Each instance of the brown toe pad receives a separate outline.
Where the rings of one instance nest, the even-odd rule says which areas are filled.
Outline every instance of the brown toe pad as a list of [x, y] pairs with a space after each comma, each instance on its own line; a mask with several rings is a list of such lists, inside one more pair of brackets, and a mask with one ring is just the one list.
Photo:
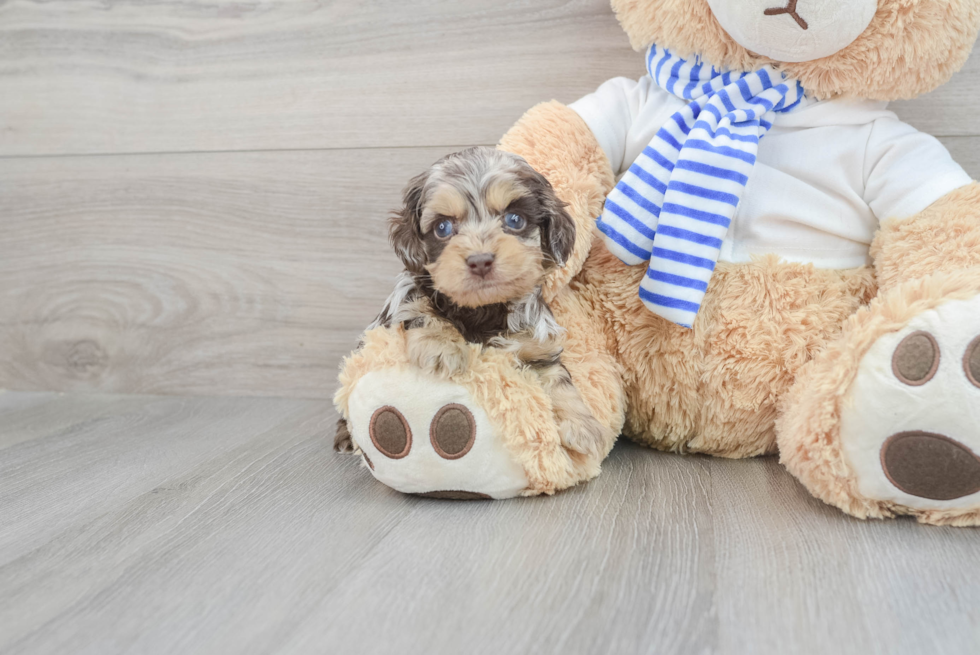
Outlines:
[[438, 499], [459, 500], [492, 500], [491, 496], [481, 493], [455, 490], [446, 490], [442, 491], [437, 491], [415, 494], [421, 497]]
[[980, 458], [964, 445], [943, 435], [919, 431], [896, 433], [887, 439], [881, 449], [881, 465], [888, 479], [900, 490], [914, 496], [935, 500], [951, 500], [980, 492]]
[[463, 405], [454, 403], [442, 407], [437, 413], [430, 424], [430, 438], [433, 448], [440, 457], [449, 460], [455, 460], [463, 457], [472, 449], [476, 438], [476, 423], [470, 410]]
[[976, 387], [980, 387], [980, 337], [977, 337], [970, 343], [964, 356], [963, 364], [965, 372], [970, 382]]
[[405, 418], [395, 407], [385, 406], [376, 410], [372, 416], [369, 426], [369, 435], [375, 447], [384, 455], [392, 459], [401, 459], [409, 454], [412, 444], [412, 435], [410, 426]]
[[897, 347], [893, 355], [892, 368], [894, 375], [905, 384], [912, 386], [920, 386], [931, 380], [937, 372], [940, 361], [940, 350], [935, 338], [929, 332], [919, 331], [908, 335]]

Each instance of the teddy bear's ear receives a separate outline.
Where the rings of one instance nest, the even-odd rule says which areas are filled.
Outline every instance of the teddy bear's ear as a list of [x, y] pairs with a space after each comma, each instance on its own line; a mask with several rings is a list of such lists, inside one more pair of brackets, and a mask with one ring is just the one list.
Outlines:
[[391, 216], [389, 222], [389, 240], [393, 248], [408, 271], [414, 274], [422, 274], [427, 260], [421, 229], [421, 218], [424, 189], [430, 173], [426, 172], [412, 179], [404, 191], [402, 208]]

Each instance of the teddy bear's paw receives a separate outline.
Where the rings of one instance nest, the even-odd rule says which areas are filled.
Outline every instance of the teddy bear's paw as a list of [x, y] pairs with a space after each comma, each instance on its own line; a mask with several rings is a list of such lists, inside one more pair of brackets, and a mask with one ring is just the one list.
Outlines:
[[841, 412], [841, 448], [846, 461], [857, 481], [859, 492], [868, 499], [888, 502], [913, 510], [946, 510], [956, 512], [980, 510], [980, 296], [969, 300], [952, 300], [914, 317], [902, 330], [881, 336], [863, 356], [848, 399]]
[[529, 486], [525, 472], [504, 447], [483, 410], [478, 406], [465, 388], [413, 368], [406, 370], [381, 370], [368, 373], [357, 384], [350, 395], [348, 406], [350, 435], [375, 478], [390, 487], [404, 493], [444, 499], [499, 499], [517, 496]]

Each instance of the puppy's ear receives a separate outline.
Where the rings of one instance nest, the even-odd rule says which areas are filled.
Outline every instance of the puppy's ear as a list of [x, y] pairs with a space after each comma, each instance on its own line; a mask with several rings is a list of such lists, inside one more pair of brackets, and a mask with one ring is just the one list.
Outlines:
[[574, 247], [576, 234], [576, 227], [573, 220], [566, 210], [566, 203], [559, 199], [552, 186], [545, 177], [534, 170], [532, 188], [545, 215], [541, 230], [542, 249], [549, 254], [554, 263], [559, 267], [563, 267], [571, 255]]
[[428, 176], [428, 171], [412, 179], [406, 188], [403, 195], [403, 206], [401, 210], [392, 214], [389, 221], [389, 242], [409, 272], [416, 275], [424, 273], [424, 267], [427, 262], [427, 258], [421, 231], [421, 219], [423, 192]]
[[565, 209], [565, 204], [556, 198], [553, 211], [550, 212], [550, 218], [542, 236], [543, 244], [559, 267], [563, 267], [571, 255], [575, 244], [576, 228], [574, 221]]

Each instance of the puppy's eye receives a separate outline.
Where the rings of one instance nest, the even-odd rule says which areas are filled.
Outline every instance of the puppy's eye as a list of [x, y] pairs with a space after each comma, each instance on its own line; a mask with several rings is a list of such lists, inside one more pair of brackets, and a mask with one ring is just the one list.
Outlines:
[[444, 219], [437, 224], [434, 230], [436, 236], [441, 239], [449, 238], [453, 233], [454, 229], [454, 225], [452, 221], [447, 219]]
[[520, 215], [513, 213], [509, 213], [504, 216], [504, 225], [509, 229], [517, 231], [522, 230], [526, 225], [526, 220]]

